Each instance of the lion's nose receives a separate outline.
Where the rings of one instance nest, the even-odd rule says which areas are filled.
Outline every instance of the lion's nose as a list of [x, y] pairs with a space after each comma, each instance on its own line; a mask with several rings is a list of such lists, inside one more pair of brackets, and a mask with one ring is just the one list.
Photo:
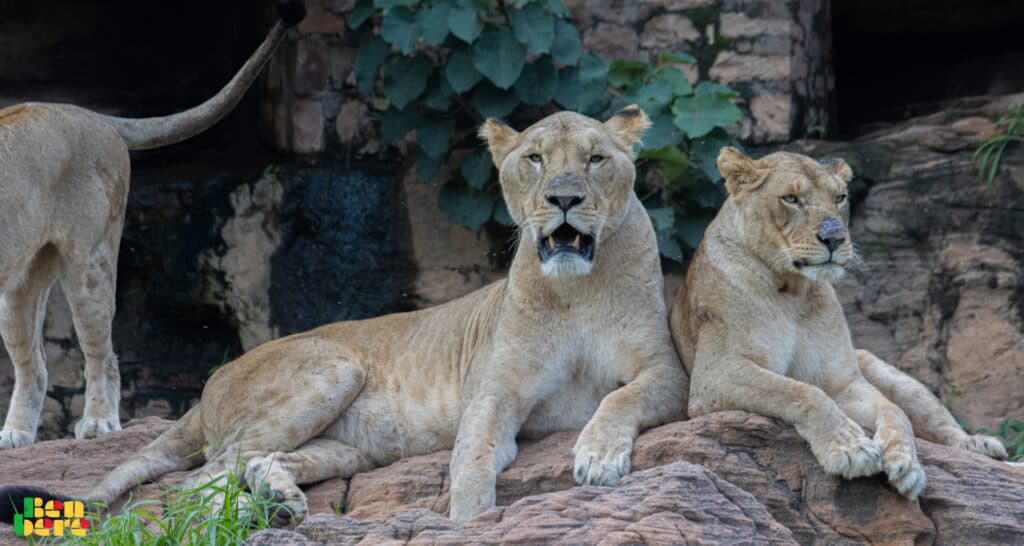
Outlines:
[[572, 208], [580, 204], [584, 201], [584, 196], [578, 195], [547, 195], [546, 200], [553, 205], [559, 208], [564, 212], [568, 212]]
[[839, 220], [833, 217], [828, 217], [822, 223], [819, 228], [817, 235], [818, 240], [827, 247], [830, 251], [834, 251], [846, 241], [843, 226]]

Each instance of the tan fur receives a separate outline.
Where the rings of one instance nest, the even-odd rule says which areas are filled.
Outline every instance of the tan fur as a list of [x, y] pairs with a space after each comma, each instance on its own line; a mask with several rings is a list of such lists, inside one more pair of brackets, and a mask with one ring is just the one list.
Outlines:
[[[1006, 458], [1005, 449], [994, 437], [966, 434], [931, 392], [921, 384], [866, 351], [854, 351], [844, 315], [829, 280], [837, 278], [854, 256], [847, 225], [846, 183], [853, 177], [849, 166], [841, 160], [817, 162], [803, 155], [779, 152], [755, 161], [733, 148], [723, 148], [717, 161], [730, 195], [704, 236], [672, 311], [670, 330], [691, 377], [689, 412], [694, 416], [722, 410], [745, 410], [782, 419], [794, 425], [827, 472], [851, 478], [884, 471], [897, 491], [914, 500], [925, 486], [926, 478], [915, 452], [914, 433], [933, 441], [966, 448], [997, 458]], [[822, 226], [831, 221], [844, 241], [831, 254], [818, 233]], [[786, 203], [785, 196], [796, 196], [798, 203]], [[869, 438], [861, 427], [875, 430]]]
[[[516, 457], [516, 437], [537, 437], [561, 430], [584, 428], [575, 447], [575, 477], [579, 483], [614, 485], [628, 472], [633, 441], [639, 430], [682, 416], [688, 384], [669, 335], [658, 253], [651, 221], [633, 191], [635, 173], [630, 147], [649, 122], [636, 107], [604, 124], [571, 112], [552, 115], [520, 133], [491, 119], [482, 128], [500, 172], [500, 180], [512, 216], [524, 232], [507, 278], [449, 303], [421, 311], [333, 324], [261, 345], [218, 371], [206, 385], [199, 406], [134, 459], [117, 469], [89, 495], [109, 502], [137, 483], [185, 465], [184, 455], [205, 445], [206, 464], [195, 473], [192, 480], [218, 479], [241, 462], [251, 489], [266, 485], [286, 502], [293, 524], [306, 517], [307, 503], [299, 485], [381, 466], [408, 456], [451, 448], [451, 518], [464, 521], [495, 504], [495, 478]], [[542, 270], [534, 232], [545, 234], [566, 219], [545, 197], [552, 179], [573, 172], [585, 200], [566, 215], [574, 225], [600, 233], [590, 274], [547, 276]], [[543, 157], [541, 164], [529, 159], [533, 153]]]
[[110, 336], [113, 313], [117, 257], [129, 186], [129, 149], [150, 148], [175, 143], [210, 127], [236, 105], [286, 33], [280, 22], [230, 83], [205, 104], [172, 116], [136, 120], [107, 116], [66, 104], [25, 103], [0, 110], [0, 332], [15, 368], [15, 384], [7, 417], [0, 435], [0, 449], [33, 443], [45, 396], [47, 377], [42, 347], [42, 321], [49, 288], [58, 277], [71, 306], [75, 329], [85, 356], [85, 405], [82, 419], [75, 425], [76, 438], [91, 438], [119, 428], [120, 378]]

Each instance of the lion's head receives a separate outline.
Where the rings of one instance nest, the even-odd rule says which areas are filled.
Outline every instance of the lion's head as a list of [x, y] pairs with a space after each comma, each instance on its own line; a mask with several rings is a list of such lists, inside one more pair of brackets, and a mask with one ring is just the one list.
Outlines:
[[634, 185], [633, 147], [650, 123], [644, 112], [636, 105], [630, 105], [603, 123], [577, 113], [563, 112], [552, 114], [519, 133], [496, 119], [488, 119], [480, 129], [481, 137], [486, 140], [499, 173], [501, 186], [510, 215], [522, 232], [522, 244], [535, 244], [544, 275], [555, 277], [589, 274], [603, 237], [614, 231], [623, 220]]
[[828, 281], [841, 277], [847, 264], [854, 258], [854, 250], [847, 227], [849, 212], [847, 185], [854, 173], [842, 159], [826, 159], [818, 161], [803, 155], [785, 152], [777, 152], [756, 160], [731, 147], [724, 147], [716, 160], [731, 199], [739, 209], [743, 224], [740, 228], [745, 238], [745, 245], [775, 270], [782, 273], [797, 272], [810, 279]]

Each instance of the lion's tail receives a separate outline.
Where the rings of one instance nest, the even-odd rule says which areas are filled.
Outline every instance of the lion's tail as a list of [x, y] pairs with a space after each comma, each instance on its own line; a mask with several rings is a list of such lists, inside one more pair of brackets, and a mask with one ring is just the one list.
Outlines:
[[287, 28], [300, 22], [305, 17], [305, 7], [302, 0], [277, 0], [277, 11], [281, 20], [275, 25], [259, 47], [230, 81], [215, 95], [200, 105], [172, 115], [146, 118], [126, 118], [102, 115], [103, 119], [115, 128], [127, 144], [129, 149], [149, 149], [173, 144], [190, 138], [208, 129], [233, 110], [262, 70], [286, 34]]
[[[204, 438], [200, 423], [201, 408], [198, 404], [136, 455], [119, 465], [82, 499], [90, 503], [96, 501], [108, 505], [134, 487], [175, 470], [185, 470], [193, 466], [188, 457], [203, 448]], [[24, 497], [39, 497], [48, 500], [70, 500], [78, 497], [30, 487], [18, 486], [0, 486], [0, 521], [12, 523]]]

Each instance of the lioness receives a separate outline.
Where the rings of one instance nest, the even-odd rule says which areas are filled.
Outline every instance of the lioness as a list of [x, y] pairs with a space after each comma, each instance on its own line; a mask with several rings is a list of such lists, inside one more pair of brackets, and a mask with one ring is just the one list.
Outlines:
[[[803, 155], [779, 152], [754, 161], [733, 147], [722, 148], [717, 163], [730, 195], [705, 233], [671, 313], [671, 332], [691, 378], [689, 413], [694, 416], [721, 410], [745, 410], [782, 419], [795, 426], [827, 473], [853, 478], [885, 471], [891, 485], [910, 500], [917, 499], [927, 480], [915, 453], [914, 433], [938, 443], [966, 448], [999, 459], [1007, 455], [997, 438], [966, 434], [940, 402], [925, 386], [864, 350], [854, 350], [843, 313], [830, 281], [838, 279], [856, 254], [846, 226], [849, 212], [846, 183], [852, 179], [852, 170], [842, 159], [815, 161]], [[861, 427], [874, 429], [874, 438], [867, 437]]]
[[68, 104], [24, 103], [0, 110], [0, 332], [15, 369], [15, 383], [6, 420], [0, 435], [0, 449], [34, 443], [48, 380], [41, 342], [45, 304], [50, 287], [59, 278], [71, 308], [74, 326], [85, 357], [85, 404], [82, 418], [75, 426], [75, 438], [90, 438], [119, 429], [120, 375], [111, 342], [111, 323], [114, 311], [117, 258], [129, 186], [129, 150], [156, 148], [179, 142], [208, 129], [234, 108], [284, 37], [287, 28], [304, 18], [304, 5], [299, 1], [277, 0], [280, 21], [225, 88], [200, 106], [166, 117], [130, 119], [104, 115]]
[[239, 460], [251, 490], [267, 486], [284, 505], [275, 525], [299, 522], [307, 515], [307, 501], [299, 485], [352, 474], [414, 455], [452, 448], [450, 518], [461, 523], [495, 504], [495, 476], [516, 457], [516, 437], [539, 437], [557, 431], [584, 427], [575, 446], [574, 478], [581, 484], [614, 485], [629, 472], [632, 443], [639, 430], [682, 416], [688, 382], [670, 337], [656, 238], [649, 217], [633, 190], [635, 174], [631, 150], [650, 122], [638, 106], [629, 106], [604, 123], [570, 112], [552, 114], [520, 133], [491, 118], [480, 128], [499, 171], [504, 198], [522, 235], [507, 279], [431, 309], [329, 325], [261, 345], [216, 372], [206, 384], [200, 403], [138, 455], [118, 467], [86, 497], [108, 503], [137, 484], [190, 465], [187, 456], [203, 448], [206, 462], [191, 478], [204, 481], [226, 475]]

